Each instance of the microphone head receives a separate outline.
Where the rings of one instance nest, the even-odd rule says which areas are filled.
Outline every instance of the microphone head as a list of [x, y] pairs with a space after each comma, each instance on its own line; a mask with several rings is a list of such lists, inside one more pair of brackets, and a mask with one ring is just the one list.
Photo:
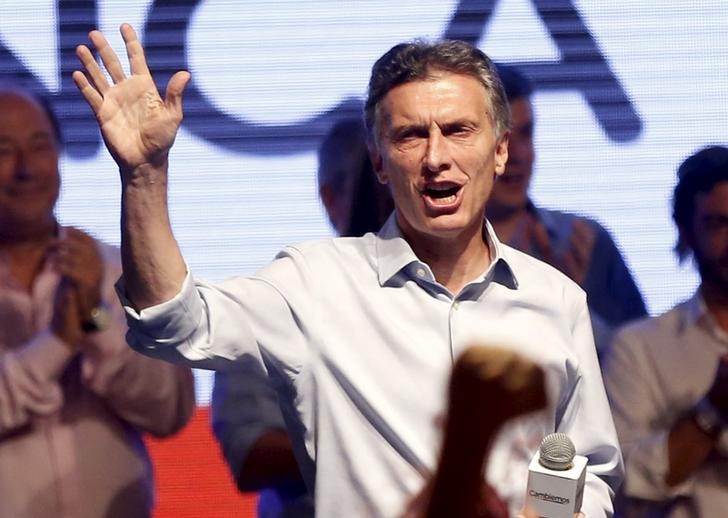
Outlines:
[[566, 434], [562, 433], [551, 433], [542, 440], [539, 450], [539, 463], [543, 466], [551, 470], [562, 471], [570, 469], [576, 453], [574, 444]]

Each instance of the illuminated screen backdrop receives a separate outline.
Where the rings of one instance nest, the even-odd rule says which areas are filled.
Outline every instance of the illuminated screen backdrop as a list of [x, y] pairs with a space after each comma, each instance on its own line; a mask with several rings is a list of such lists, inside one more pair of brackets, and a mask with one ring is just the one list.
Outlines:
[[[397, 1], [299, 0], [97, 1], [3, 0], [0, 9], [0, 78], [19, 77], [51, 97], [62, 119], [67, 142], [62, 162], [63, 189], [57, 215], [63, 224], [79, 226], [112, 243], [119, 243], [119, 176], [101, 141], [92, 116], [72, 84], [69, 73], [78, 67], [73, 50], [96, 27], [106, 32], [118, 53], [125, 55], [117, 28], [123, 20], [137, 27], [158, 84], [164, 85], [173, 71], [186, 67], [193, 76], [185, 97], [185, 120], [171, 156], [170, 200], [174, 230], [195, 275], [214, 280], [254, 272], [286, 244], [332, 235], [316, 193], [316, 146], [335, 118], [359, 112], [372, 62], [395, 43], [417, 37], [451, 37], [472, 41], [497, 61], [520, 66], [535, 84], [537, 164], [531, 193], [537, 204], [592, 216], [609, 229], [620, 246], [653, 314], [661, 312], [692, 292], [697, 279], [690, 266], [679, 267], [672, 252], [675, 235], [668, 206], [678, 163], [702, 145], [728, 142], [728, 37], [728, 11], [723, 1], [604, 0]], [[209, 374], [198, 374], [198, 401], [204, 405], [209, 399]]]

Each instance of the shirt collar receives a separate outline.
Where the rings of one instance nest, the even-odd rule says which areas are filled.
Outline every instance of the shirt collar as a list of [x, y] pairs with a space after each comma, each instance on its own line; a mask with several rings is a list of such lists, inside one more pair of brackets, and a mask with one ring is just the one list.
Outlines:
[[718, 325], [709, 311], [702, 296], [699, 287], [695, 292], [692, 297], [685, 301], [682, 306], [682, 333], [691, 327], [699, 326], [704, 328], [715, 336], [728, 341], [728, 334], [722, 329]]
[[[413, 263], [425, 267], [427, 271], [431, 273], [428, 265], [419, 260], [402, 234], [396, 220], [396, 213], [393, 212], [387, 220], [377, 235], [376, 246], [378, 276], [380, 285], [385, 285], [396, 275]], [[504, 256], [504, 249], [489, 222], [484, 219], [483, 234], [488, 244], [492, 258], [491, 267], [483, 274], [488, 278], [511, 289], [517, 289], [518, 283], [513, 270]]]
[[683, 303], [682, 322], [683, 329], [697, 325], [703, 316], [707, 315], [707, 308], [698, 288], [691, 297]]

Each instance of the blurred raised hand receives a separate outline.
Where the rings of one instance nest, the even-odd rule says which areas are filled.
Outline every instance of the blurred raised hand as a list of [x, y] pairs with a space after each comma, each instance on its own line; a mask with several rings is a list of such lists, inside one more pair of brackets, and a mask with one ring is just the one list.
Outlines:
[[[462, 353], [454, 364], [450, 385], [447, 418], [444, 424], [443, 444], [436, 470], [420, 492], [406, 507], [403, 518], [508, 518], [508, 507], [484, 480], [490, 446], [504, 423], [516, 417], [540, 410], [546, 406], [545, 374], [539, 365], [511, 350], [500, 347], [475, 345]], [[532, 513], [524, 510], [523, 518], [533, 518]]]
[[147, 65], [143, 48], [130, 24], [122, 24], [120, 30], [125, 43], [130, 66], [131, 75], [127, 77], [117, 56], [102, 33], [98, 31], [91, 31], [89, 37], [111, 79], [111, 84], [88, 47], [84, 45], [77, 46], [76, 53], [84, 68], [84, 72], [74, 71], [73, 80], [92, 109], [97, 119], [107, 148], [119, 166], [122, 176], [146, 164], [156, 167], [166, 166], [166, 160], [182, 119], [182, 93], [190, 78], [189, 72], [179, 71], [172, 76], [167, 86], [164, 101], [160, 96]]

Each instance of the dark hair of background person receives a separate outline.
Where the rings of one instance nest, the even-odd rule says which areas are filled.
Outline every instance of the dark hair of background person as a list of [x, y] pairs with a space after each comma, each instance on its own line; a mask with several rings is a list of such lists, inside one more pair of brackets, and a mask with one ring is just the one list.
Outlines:
[[[728, 181], [728, 148], [716, 145], [703, 148], [686, 159], [679, 167], [677, 172], [678, 182], [674, 190], [673, 199], [673, 219], [677, 226], [684, 229], [690, 229], [695, 207], [695, 198], [697, 194], [710, 192], [715, 185], [721, 182]], [[675, 249], [680, 261], [684, 261], [690, 253], [690, 246], [684, 241], [684, 236], [680, 235], [676, 244]]]
[[354, 185], [351, 193], [352, 199], [351, 208], [348, 223], [342, 235], [355, 237], [363, 235], [369, 232], [377, 232], [394, 209], [394, 204], [388, 188], [380, 183], [374, 174], [371, 162], [367, 153], [364, 159], [358, 176], [358, 180]]
[[530, 98], [533, 92], [533, 88], [529, 79], [519, 70], [512, 66], [498, 63], [496, 68], [502, 84], [507, 98], [509, 102], [521, 98]]
[[323, 201], [322, 189], [328, 186], [340, 209], [345, 206], [347, 210], [343, 211], [342, 222], [326, 207], [329, 217], [341, 237], [357, 237], [369, 232], [377, 232], [395, 208], [388, 187], [379, 183], [374, 173], [367, 149], [367, 132], [362, 118], [353, 117], [341, 119], [331, 127], [319, 147], [318, 156], [318, 181], [320, 193]]

